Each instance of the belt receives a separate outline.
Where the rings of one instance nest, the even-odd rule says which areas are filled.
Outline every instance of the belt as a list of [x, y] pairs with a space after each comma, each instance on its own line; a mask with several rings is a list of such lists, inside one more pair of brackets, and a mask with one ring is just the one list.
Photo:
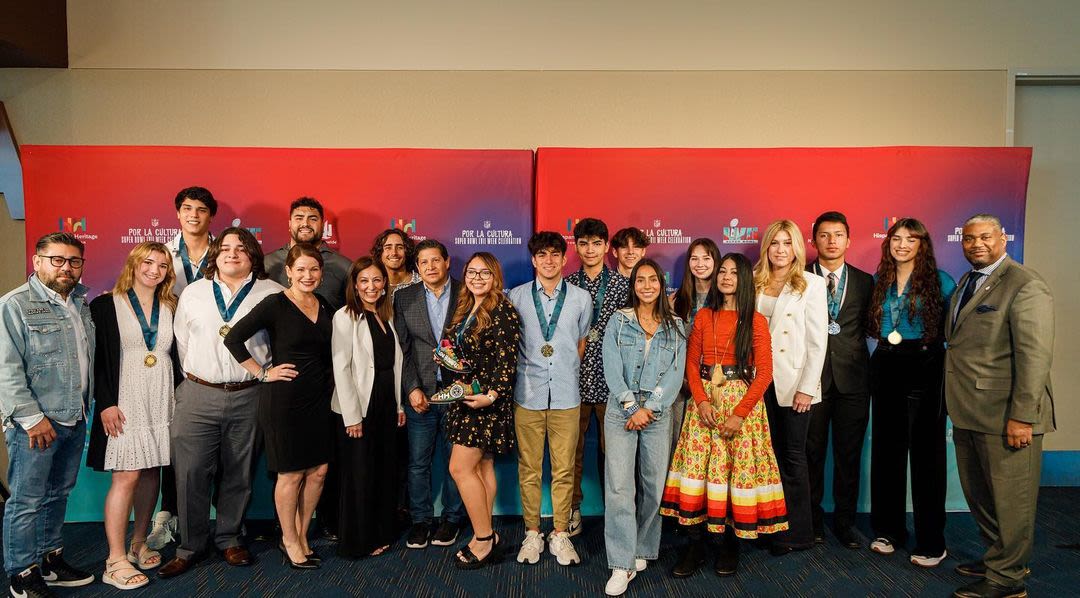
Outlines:
[[927, 343], [921, 339], [907, 339], [903, 340], [898, 344], [890, 344], [887, 339], [879, 339], [877, 346], [876, 351], [907, 354], [940, 351], [944, 349], [943, 344], [939, 341], [935, 341]]
[[[721, 365], [724, 376], [730, 380], [732, 379], [741, 378], [739, 371], [739, 367], [736, 365]], [[716, 365], [710, 365], [702, 364], [700, 367], [700, 376], [702, 379], [709, 380], [711, 379], [713, 369]], [[756, 373], [755, 368], [751, 367], [750, 369], [751, 377], [752, 379]]]
[[215, 383], [204, 380], [189, 373], [186, 374], [187, 379], [199, 384], [205, 386], [222, 390], [229, 392], [244, 390], [260, 383], [258, 379], [254, 379], [243, 382]]

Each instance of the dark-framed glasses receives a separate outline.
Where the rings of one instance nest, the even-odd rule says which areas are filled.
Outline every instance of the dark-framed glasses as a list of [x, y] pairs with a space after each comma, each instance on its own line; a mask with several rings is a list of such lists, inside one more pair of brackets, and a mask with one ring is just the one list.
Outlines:
[[51, 256], [38, 254], [38, 257], [46, 258], [53, 267], [62, 268], [66, 263], [75, 269], [81, 269], [85, 263], [85, 259], [81, 257], [74, 257], [66, 258], [62, 256]]

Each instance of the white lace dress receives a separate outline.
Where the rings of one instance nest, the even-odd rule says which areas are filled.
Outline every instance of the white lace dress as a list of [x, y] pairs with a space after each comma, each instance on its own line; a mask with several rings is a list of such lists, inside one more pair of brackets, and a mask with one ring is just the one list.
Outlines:
[[121, 344], [118, 401], [118, 407], [126, 419], [121, 436], [108, 438], [104, 463], [104, 470], [137, 470], [170, 465], [169, 427], [172, 419], [174, 399], [172, 363], [169, 352], [173, 342], [173, 312], [165, 305], [161, 305], [155, 349], [153, 353], [157, 360], [153, 367], [147, 367], [144, 361], [148, 353], [142, 334], [141, 326], [126, 296], [113, 296]]

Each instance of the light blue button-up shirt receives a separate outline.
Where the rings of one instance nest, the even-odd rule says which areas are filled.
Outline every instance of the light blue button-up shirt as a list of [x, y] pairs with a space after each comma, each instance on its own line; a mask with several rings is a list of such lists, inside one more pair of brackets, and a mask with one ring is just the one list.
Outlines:
[[[588, 333], [592, 311], [592, 299], [588, 292], [572, 284], [566, 284], [566, 297], [551, 342], [544, 341], [532, 294], [532, 287], [537, 287], [544, 316], [549, 322], [559, 298], [561, 279], [551, 295], [547, 295], [539, 281], [535, 279], [510, 290], [508, 296], [520, 315], [522, 330], [514, 400], [522, 407], [529, 410], [570, 409], [580, 405], [579, 381], [580, 359], [578, 351], [579, 343]], [[540, 348], [549, 343], [555, 351], [550, 357], [544, 357]]]
[[[424, 288], [426, 305], [431, 327], [435, 340], [435, 346], [439, 346], [442, 338], [443, 330], [442, 326], [446, 319], [448, 309], [450, 292], [450, 283], [448, 278], [442, 289], [441, 295], [437, 296], [425, 283]], [[436, 368], [436, 377], [438, 381], [442, 381], [441, 374], [441, 368]]]

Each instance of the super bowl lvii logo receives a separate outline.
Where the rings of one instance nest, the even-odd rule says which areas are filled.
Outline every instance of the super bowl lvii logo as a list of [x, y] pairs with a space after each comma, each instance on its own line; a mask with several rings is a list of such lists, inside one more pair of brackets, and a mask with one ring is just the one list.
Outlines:
[[729, 226], [723, 227], [723, 244], [756, 244], [759, 240], [759, 228], [755, 227], [739, 226], [739, 221], [736, 217], [729, 222]]
[[58, 230], [61, 232], [68, 232], [72, 233], [81, 232], [87, 232], [87, 219], [84, 217], [79, 219], [68, 217], [69, 218], [59, 217]]
[[408, 234], [417, 232], [417, 223], [415, 218], [408, 220], [404, 218], [397, 218], [399, 219], [390, 218], [390, 228], [396, 228]]

